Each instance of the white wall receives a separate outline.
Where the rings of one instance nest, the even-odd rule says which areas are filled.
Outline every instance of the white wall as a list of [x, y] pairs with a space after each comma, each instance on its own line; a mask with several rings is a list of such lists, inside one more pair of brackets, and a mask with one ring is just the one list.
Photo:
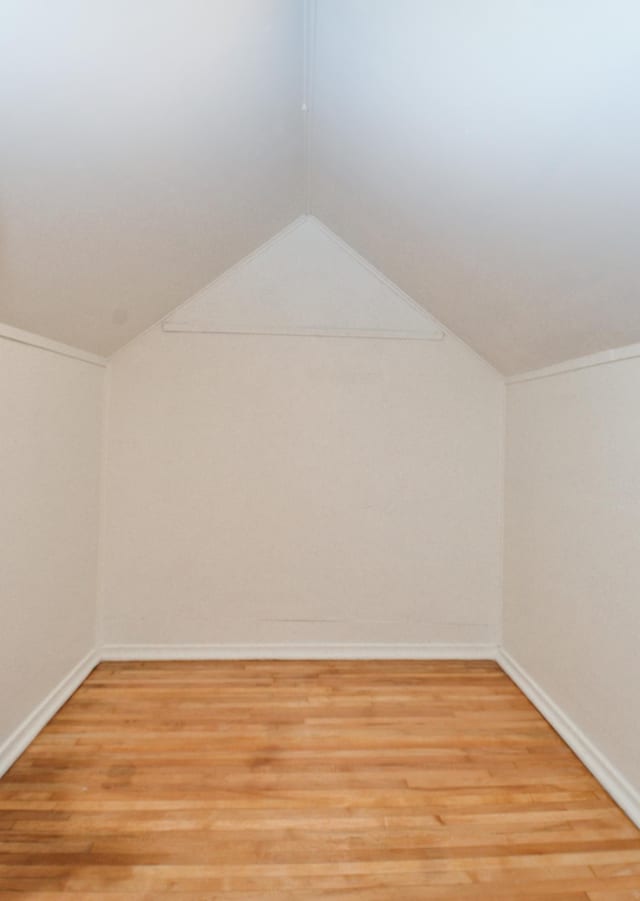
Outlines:
[[384, 337], [435, 340], [444, 337], [442, 327], [419, 306], [360, 258], [332, 232], [311, 215], [300, 217], [236, 267], [208, 286], [164, 320], [163, 329], [170, 331], [252, 334], [358, 337]]
[[95, 645], [95, 612], [102, 407], [104, 369], [43, 350], [0, 339], [0, 745]]
[[504, 642], [506, 649], [640, 792], [640, 706], [637, 695], [640, 682], [640, 433], [640, 359], [609, 364], [509, 386], [507, 414], [505, 593]]
[[107, 476], [107, 513], [103, 605], [106, 643], [343, 642], [496, 642], [499, 632], [501, 580], [501, 453], [504, 386], [493, 370], [452, 337], [440, 342], [356, 340], [350, 339], [167, 334], [156, 328], [116, 355], [111, 364]]

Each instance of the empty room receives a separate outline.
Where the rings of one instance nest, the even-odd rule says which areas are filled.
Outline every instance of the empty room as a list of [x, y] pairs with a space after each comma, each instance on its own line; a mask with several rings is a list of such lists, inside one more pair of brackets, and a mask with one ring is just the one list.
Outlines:
[[640, 897], [640, 6], [636, 0], [0, 0], [0, 901], [23, 897], [51, 901], [321, 901], [637, 901]]

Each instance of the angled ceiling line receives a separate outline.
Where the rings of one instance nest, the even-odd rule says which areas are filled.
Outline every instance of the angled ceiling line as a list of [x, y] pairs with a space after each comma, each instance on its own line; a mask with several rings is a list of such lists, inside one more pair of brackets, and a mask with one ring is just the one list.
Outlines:
[[302, 107], [304, 134], [304, 199], [305, 213], [309, 216], [312, 212], [312, 199], [311, 184], [313, 141], [313, 117], [314, 113], [313, 102], [315, 76], [316, 46], [317, 0], [305, 0], [304, 19], [304, 29], [303, 94]]
[[603, 366], [640, 358], [640, 342], [622, 347], [612, 348], [601, 352], [570, 359], [548, 366], [516, 374], [505, 378], [505, 385], [513, 385], [553, 377], [586, 369]]
[[364, 269], [377, 279], [381, 284], [395, 294], [401, 301], [412, 309], [424, 319], [437, 325], [439, 334], [433, 336], [430, 340], [442, 340], [446, 336], [447, 331], [439, 320], [424, 307], [416, 301], [372, 263], [360, 254], [347, 242], [317, 217], [310, 216], [331, 241], [347, 254]]
[[160, 327], [164, 328], [165, 322], [178, 313], [185, 307], [204, 294], [214, 285], [222, 283], [247, 264], [261, 255], [288, 233], [297, 228], [306, 217], [303, 213], [262, 244], [238, 260], [220, 274], [168, 312], [164, 314], [143, 330], [134, 336], [124, 344], [117, 348], [109, 355], [108, 360], [111, 360], [145, 335]]
[[[10, 135], [0, 177], [3, 228], [0, 273], [0, 322], [107, 358], [166, 317], [185, 299], [304, 211], [317, 217], [437, 318], [447, 322], [447, 332], [504, 375], [521, 374], [640, 340], [640, 307], [635, 301], [640, 278], [633, 238], [639, 221], [632, 153], [640, 138], [633, 112], [633, 76], [638, 66], [632, 17], [610, 17], [606, 4], [594, 3], [577, 34], [570, 14], [541, 3], [526, 24], [511, 9], [491, 0], [481, 20], [470, 14], [464, 2], [331, 0], [245, 0], [238, 4], [184, 4], [167, 0], [151, 31], [145, 2], [123, 10], [98, 0], [90, 17], [74, 16], [74, 0], [60, 0], [33, 31], [32, 0], [5, 0], [7, 25], [0, 33], [0, 53], [9, 73], [0, 90], [0, 115]], [[142, 42], [121, 40], [121, 13]], [[104, 114], [99, 121], [84, 113], [98, 96]], [[550, 53], [542, 74], [537, 62], [544, 51]]]
[[[163, 321], [163, 331], [210, 334], [390, 339], [440, 341], [445, 337], [445, 330], [429, 313], [314, 216], [302, 216], [255, 252], [215, 280]], [[351, 303], [336, 308], [336, 298], [351, 297]]]
[[92, 365], [104, 368], [108, 365], [108, 358], [54, 340], [44, 336], [11, 326], [0, 322], [0, 340], [37, 348], [61, 356], [76, 360]]

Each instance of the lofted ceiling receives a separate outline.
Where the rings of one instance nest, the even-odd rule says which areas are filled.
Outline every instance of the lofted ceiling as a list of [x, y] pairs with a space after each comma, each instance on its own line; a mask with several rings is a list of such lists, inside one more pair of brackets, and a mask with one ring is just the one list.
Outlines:
[[[640, 166], [640, 132], [636, 96], [640, 75], [640, 11], [635, 0], [197, 0], [2, 0], [0, 40], [0, 321], [95, 352], [109, 354], [211, 281], [306, 210], [318, 218], [507, 375], [640, 340]], [[305, 95], [310, 113], [300, 111]]]
[[316, 26], [312, 190], [314, 214], [506, 374], [510, 374], [640, 340], [640, 120], [637, 107], [640, 78], [640, 5], [634, 0], [319, 0]]
[[0, 25], [0, 321], [101, 354], [108, 354], [165, 314], [297, 216], [304, 202], [304, 145], [300, 110], [303, 73], [303, 6], [295, 0], [1, 0]]

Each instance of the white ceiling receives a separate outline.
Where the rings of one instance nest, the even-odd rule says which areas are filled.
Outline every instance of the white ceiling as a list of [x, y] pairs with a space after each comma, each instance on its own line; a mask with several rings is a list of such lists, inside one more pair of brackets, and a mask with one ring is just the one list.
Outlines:
[[304, 185], [303, 131], [300, 111], [303, 68], [303, 7], [295, 0], [2, 0], [0, 15], [0, 321], [106, 355], [172, 309], [301, 213]]
[[640, 340], [640, 6], [636, 0], [318, 0], [314, 93], [312, 198], [314, 214], [506, 374], [521, 371]]
[[[521, 371], [640, 340], [640, 166], [640, 125], [636, 97], [640, 76], [640, 7], [632, 0], [293, 0], [2, 0], [0, 39], [0, 321], [106, 355], [174, 308], [301, 213], [305, 206], [305, 182], [312, 212], [506, 374]], [[310, 152], [306, 160], [302, 101], [305, 43], [311, 48]], [[304, 7], [315, 8], [315, 27], [305, 40]]]

